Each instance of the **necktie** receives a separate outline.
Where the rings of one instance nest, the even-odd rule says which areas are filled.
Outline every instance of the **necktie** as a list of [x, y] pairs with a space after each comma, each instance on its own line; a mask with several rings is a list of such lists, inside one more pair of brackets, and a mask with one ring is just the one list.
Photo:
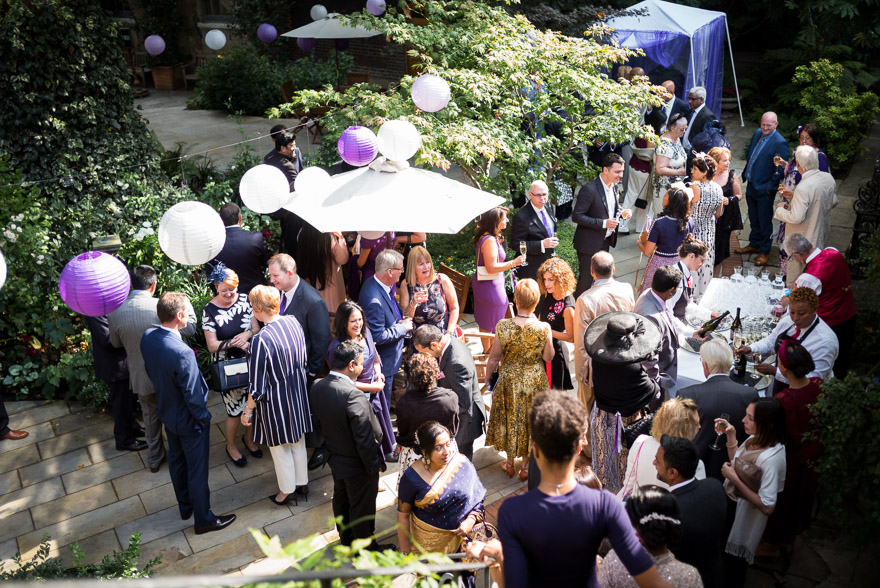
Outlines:
[[552, 224], [550, 222], [548, 217], [545, 212], [544, 207], [540, 211], [541, 220], [547, 232], [548, 238], [553, 236]]
[[750, 179], [751, 172], [754, 162], [762, 148], [765, 140], [767, 136], [762, 134], [762, 135], [751, 156], [747, 164], [746, 169], [744, 175], [747, 181]]
[[388, 291], [388, 295], [392, 303], [392, 306], [395, 312], [397, 320], [402, 320], [402, 313], [399, 305], [397, 301], [393, 295]]
[[693, 287], [692, 286], [691, 276], [689, 275], [688, 274], [686, 285], [689, 288]]
[[794, 339], [798, 339], [801, 331], [802, 330], [798, 327], [796, 327], [796, 329], [793, 335]]
[[283, 291], [281, 294], [281, 299], [280, 312], [279, 314], [283, 315], [287, 305], [287, 299], [286, 295]]

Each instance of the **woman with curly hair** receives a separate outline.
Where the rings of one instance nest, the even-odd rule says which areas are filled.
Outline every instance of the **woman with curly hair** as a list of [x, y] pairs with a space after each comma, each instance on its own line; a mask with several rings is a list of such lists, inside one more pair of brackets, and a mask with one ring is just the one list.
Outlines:
[[689, 203], [694, 191], [679, 183], [673, 186], [666, 194], [663, 201], [663, 211], [650, 227], [650, 233], [647, 228], [638, 238], [637, 245], [644, 255], [649, 256], [649, 260], [645, 270], [639, 291], [640, 293], [651, 286], [654, 273], [657, 268], [668, 265], [672, 265], [678, 262], [678, 250], [688, 233], [693, 233], [693, 224], [689, 219]]
[[691, 204], [691, 218], [694, 224], [693, 232], [696, 238], [708, 246], [708, 254], [702, 265], [697, 271], [693, 294], [696, 300], [699, 301], [712, 278], [714, 269], [716, 220], [720, 217], [723, 211], [723, 196], [721, 188], [718, 184], [711, 181], [714, 176], [717, 165], [714, 159], [703, 153], [699, 153], [694, 157], [692, 173], [693, 178], [694, 198]]
[[536, 314], [540, 320], [550, 325], [553, 339], [554, 359], [547, 364], [548, 378], [551, 388], [563, 390], [573, 389], [569, 365], [569, 349], [563, 342], [574, 343], [574, 330], [575, 300], [573, 294], [577, 281], [569, 264], [559, 257], [551, 257], [540, 266], [537, 273], [537, 281], [542, 297], [536, 310]]
[[[781, 319], [776, 327], [770, 335], [748, 346], [743, 346], [736, 350], [737, 355], [755, 353], [764, 355], [778, 352], [781, 343], [785, 340], [799, 343], [809, 352], [814, 362], [814, 369], [805, 375], [810, 378], [817, 377], [826, 382], [832, 375], [833, 366], [839, 351], [839, 344], [836, 334], [817, 314], [818, 298], [814, 290], [806, 287], [799, 287], [792, 292], [789, 299], [789, 314]], [[775, 365], [761, 363], [755, 369], [763, 374], [776, 376], [772, 392], [774, 396], [789, 386], [789, 381]]]

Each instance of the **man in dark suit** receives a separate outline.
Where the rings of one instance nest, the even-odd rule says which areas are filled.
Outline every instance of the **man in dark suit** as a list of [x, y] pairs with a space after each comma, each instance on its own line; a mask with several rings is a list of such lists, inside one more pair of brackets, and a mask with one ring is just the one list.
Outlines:
[[711, 477], [701, 480], [694, 479], [699, 458], [694, 444], [686, 439], [664, 435], [654, 461], [658, 478], [669, 486], [669, 491], [675, 496], [680, 508], [681, 540], [678, 546], [672, 550], [678, 560], [696, 567], [701, 577], [704, 586], [708, 588], [720, 588], [724, 586], [723, 550], [726, 542], [724, 531], [727, 503], [727, 497], [720, 482]]
[[[275, 144], [275, 148], [264, 156], [264, 164], [278, 168], [284, 173], [289, 183], [289, 189], [292, 193], [295, 188], [295, 180], [298, 174], [304, 169], [301, 152], [296, 146], [295, 133], [291, 130], [285, 129], [276, 131], [274, 126], [272, 133]], [[272, 217], [280, 221], [282, 231], [281, 238], [281, 251], [287, 253], [296, 258], [297, 250], [297, 238], [302, 225], [302, 219], [297, 215], [283, 208], [271, 214]]]
[[242, 217], [240, 207], [234, 203], [230, 202], [220, 206], [219, 214], [225, 225], [226, 240], [223, 248], [215, 258], [206, 264], [206, 273], [210, 273], [215, 262], [220, 261], [239, 275], [239, 291], [246, 294], [256, 285], [266, 283], [265, 271], [270, 255], [262, 234], [242, 229]]
[[457, 394], [459, 401], [459, 427], [456, 438], [459, 451], [469, 459], [473, 458], [473, 445], [475, 440], [483, 435], [486, 421], [486, 411], [478, 380], [473, 356], [468, 347], [460, 340], [440, 331], [435, 325], [423, 325], [414, 331], [413, 340], [414, 346], [420, 353], [437, 358], [441, 374], [437, 385], [451, 389]]
[[654, 108], [646, 114], [645, 122], [653, 127], [656, 133], [659, 134], [666, 129], [670, 117], [679, 112], [687, 118], [690, 112], [688, 103], [675, 95], [676, 86], [672, 80], [666, 80], [661, 85], [666, 91], [666, 102], [659, 107]]
[[558, 239], [555, 235], [557, 223], [555, 217], [547, 205], [549, 194], [547, 183], [537, 179], [529, 188], [528, 194], [529, 202], [522, 206], [513, 217], [511, 235], [511, 247], [519, 252], [519, 242], [526, 242], [527, 246], [526, 260], [527, 264], [520, 267], [516, 270], [518, 279], [536, 279], [538, 269], [543, 262], [551, 257], [558, 245]]
[[377, 353], [381, 359], [382, 372], [385, 377], [385, 386], [384, 393], [389, 406], [394, 376], [400, 368], [404, 344], [404, 336], [413, 329], [412, 319], [405, 316], [391, 292], [391, 287], [399, 281], [403, 271], [403, 256], [395, 250], [387, 249], [378, 254], [375, 264], [375, 275], [363, 283], [359, 297], [359, 304], [363, 308], [366, 322], [373, 338]]
[[[326, 355], [331, 339], [329, 315], [325, 302], [315, 288], [300, 278], [296, 272], [296, 262], [289, 254], [279, 253], [270, 258], [268, 266], [271, 283], [280, 290], [280, 315], [294, 316], [302, 328], [306, 344], [307, 358], [307, 387], [310, 388], [318, 375], [323, 371], [326, 359]], [[326, 457], [322, 448], [323, 440], [320, 428], [313, 426], [313, 430], [305, 434], [307, 448], [316, 448], [309, 460], [308, 469], [314, 469], [323, 465]]]
[[608, 251], [616, 245], [619, 217], [630, 217], [631, 211], [620, 209], [617, 185], [623, 177], [624, 161], [622, 157], [614, 153], [610, 153], [604, 158], [602, 172], [592, 181], [583, 186], [579, 192], [572, 216], [572, 220], [577, 226], [573, 243], [578, 255], [579, 275], [575, 295], [576, 299], [593, 284], [590, 272], [590, 264], [593, 255], [599, 251]]
[[110, 387], [109, 402], [114, 421], [114, 436], [117, 450], [139, 451], [148, 447], [147, 443], [136, 438], [144, 435], [144, 430], [136, 421], [134, 415], [136, 404], [135, 396], [131, 389], [125, 349], [114, 347], [111, 342], [109, 324], [107, 316], [90, 317], [86, 315], [85, 320], [91, 334], [95, 375], [106, 382]]
[[746, 165], [743, 171], [743, 179], [747, 181], [746, 196], [750, 226], [749, 245], [735, 252], [742, 254], [759, 253], [754, 264], [760, 266], [766, 265], [771, 247], [771, 238], [773, 231], [774, 201], [784, 168], [775, 164], [774, 159], [777, 155], [784, 160], [789, 160], [789, 147], [787, 141], [775, 130], [778, 124], [777, 115], [773, 112], [765, 112], [761, 120], [760, 129], [755, 131], [749, 143], [746, 154]]
[[201, 534], [224, 529], [236, 519], [234, 514], [215, 516], [210, 508], [210, 494], [208, 486], [208, 474], [211, 414], [206, 407], [208, 387], [200, 371], [194, 352], [183, 340], [179, 331], [187, 325], [188, 299], [183, 293], [167, 292], [159, 298], [156, 310], [161, 327], [148, 329], [140, 342], [140, 350], [144, 359], [145, 369], [156, 390], [158, 418], [165, 426], [168, 443], [169, 470], [182, 520], [194, 516], [194, 533]]
[[701, 132], [709, 121], [717, 119], [715, 115], [705, 104], [706, 96], [706, 91], [704, 87], [698, 86], [691, 89], [688, 96], [688, 101], [691, 111], [688, 120], [688, 126], [684, 136], [682, 139], [682, 143], [688, 153], [689, 161], [692, 156], [691, 152], [692, 140]]
[[329, 374], [314, 385], [309, 394], [310, 405], [326, 434], [326, 443], [330, 453], [329, 462], [334, 483], [332, 503], [334, 517], [342, 517], [342, 522], [337, 526], [342, 544], [350, 546], [353, 540], [370, 538], [375, 532], [376, 501], [379, 483], [379, 474], [386, 469], [380, 446], [383, 435], [380, 425], [364, 393], [357, 389], [354, 382], [363, 370], [363, 355], [361, 346], [351, 340], [339, 344], [334, 351]]
[[746, 437], [742, 422], [749, 404], [759, 397], [756, 389], [735, 382], [728, 376], [734, 358], [730, 347], [722, 341], [713, 340], [703, 344], [700, 350], [703, 370], [707, 381], [681, 389], [677, 394], [683, 398], [689, 398], [697, 402], [700, 421], [700, 428], [694, 441], [700, 457], [706, 466], [707, 476], [723, 481], [721, 467], [728, 459], [726, 449], [712, 450], [710, 446], [717, 437], [714, 427], [715, 421], [722, 414], [728, 414], [730, 423], [736, 430], [737, 439], [741, 444]]

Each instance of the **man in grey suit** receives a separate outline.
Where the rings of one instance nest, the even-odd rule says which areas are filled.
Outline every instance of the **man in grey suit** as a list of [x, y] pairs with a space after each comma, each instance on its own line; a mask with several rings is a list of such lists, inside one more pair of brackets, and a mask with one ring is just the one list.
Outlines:
[[[158, 473], [161, 463], [166, 459], [166, 453], [162, 438], [162, 426], [157, 414], [157, 401], [154, 386], [146, 372], [140, 344], [146, 330], [161, 327], [157, 313], [158, 300], [154, 296], [157, 285], [157, 271], [148, 265], [136, 266], [131, 275], [132, 291], [122, 306], [108, 316], [111, 344], [116, 347], [124, 347], [126, 351], [132, 390], [137, 394], [143, 413], [145, 439], [149, 447], [148, 464], [151, 472]], [[179, 330], [181, 334], [188, 337], [195, 333], [197, 323], [193, 306], [186, 300], [187, 326]]]
[[733, 353], [727, 344], [718, 340], [713, 340], [703, 344], [700, 350], [703, 370], [707, 381], [681, 389], [678, 394], [681, 398], [689, 398], [697, 402], [700, 421], [700, 428], [694, 440], [699, 456], [706, 466], [707, 476], [723, 481], [721, 467], [727, 460], [727, 450], [712, 450], [710, 446], [717, 437], [714, 428], [714, 421], [722, 414], [728, 414], [730, 423], [735, 427], [738, 442], [742, 443], [746, 437], [742, 422], [749, 404], [759, 396], [756, 389], [732, 381], [729, 374], [733, 361]]
[[340, 540], [345, 545], [351, 545], [353, 540], [371, 538], [375, 531], [375, 516], [380, 472], [387, 468], [381, 450], [382, 430], [365, 394], [356, 388], [354, 382], [363, 370], [363, 355], [361, 346], [353, 341], [344, 341], [335, 348], [328, 376], [316, 382], [309, 392], [310, 405], [326, 434], [326, 443], [330, 454], [329, 462], [334, 483], [332, 505], [334, 516], [343, 518], [338, 525]]
[[460, 340], [440, 331], [435, 325], [421, 325], [414, 333], [413, 338], [414, 346], [420, 353], [435, 357], [438, 361], [442, 379], [438, 380], [438, 385], [452, 389], [457, 395], [459, 400], [459, 427], [456, 438], [459, 451], [469, 459], [473, 458], [473, 445], [475, 440], [483, 435], [486, 421], [486, 411], [472, 355], [467, 346]]
[[672, 550], [678, 560], [696, 567], [701, 577], [704, 586], [708, 588], [721, 588], [724, 584], [723, 551], [726, 540], [724, 531], [727, 503], [727, 497], [720, 482], [712, 477], [697, 481], [694, 477], [699, 459], [694, 444], [687, 439], [663, 435], [654, 463], [658, 478], [669, 486], [669, 490], [675, 497], [680, 507], [681, 539], [678, 546]]

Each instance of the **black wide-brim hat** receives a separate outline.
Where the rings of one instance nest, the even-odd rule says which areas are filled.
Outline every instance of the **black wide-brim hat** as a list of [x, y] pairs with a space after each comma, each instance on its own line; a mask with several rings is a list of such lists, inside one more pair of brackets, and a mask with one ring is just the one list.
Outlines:
[[628, 364], [646, 360], [658, 354], [661, 348], [662, 336], [658, 327], [645, 317], [631, 312], [616, 311], [601, 315], [591, 322], [584, 336], [585, 349], [593, 361], [609, 364]]

